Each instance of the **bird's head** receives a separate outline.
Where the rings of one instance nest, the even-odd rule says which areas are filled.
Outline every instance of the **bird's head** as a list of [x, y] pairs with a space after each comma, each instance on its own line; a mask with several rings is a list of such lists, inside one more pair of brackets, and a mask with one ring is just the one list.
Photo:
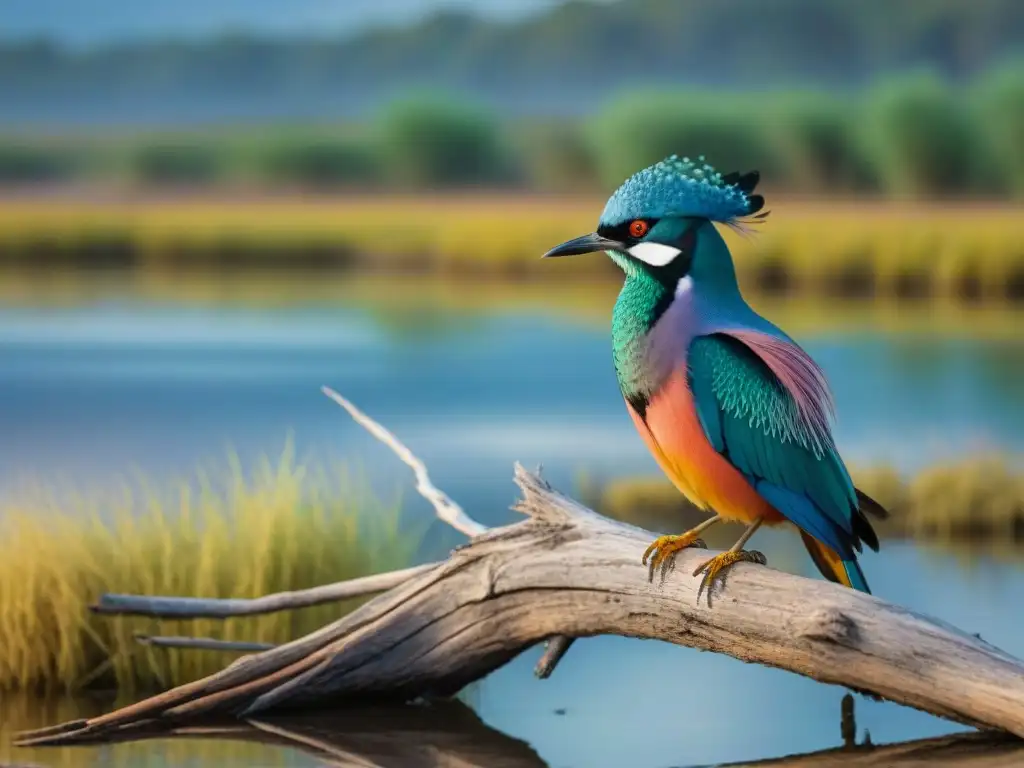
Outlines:
[[[752, 194], [759, 179], [759, 172], [720, 174], [700, 157], [697, 162], [674, 155], [632, 175], [609, 198], [595, 232], [568, 241], [548, 251], [544, 258], [604, 251], [630, 275], [642, 271], [672, 284], [688, 275], [697, 273], [713, 280], [716, 272], [725, 271], [723, 278], [734, 274], [728, 251], [714, 227], [715, 222], [739, 228], [764, 206], [763, 196]], [[766, 217], [766, 211], [753, 219]]]

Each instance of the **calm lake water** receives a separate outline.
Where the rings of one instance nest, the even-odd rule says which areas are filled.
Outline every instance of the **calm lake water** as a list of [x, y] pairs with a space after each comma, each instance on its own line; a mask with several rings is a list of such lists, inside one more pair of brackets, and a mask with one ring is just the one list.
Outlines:
[[[244, 461], [279, 453], [290, 435], [301, 455], [351, 458], [387, 494], [404, 487], [409, 513], [432, 514], [411, 489], [408, 470], [318, 391], [330, 384], [399, 435], [429, 465], [434, 481], [488, 525], [513, 520], [512, 461], [542, 465], [551, 482], [570, 492], [579, 471], [603, 478], [658, 471], [625, 414], [612, 371], [607, 323], [579, 322], [513, 309], [473, 315], [434, 308], [397, 325], [366, 306], [331, 302], [282, 308], [156, 303], [123, 296], [62, 308], [25, 306], [0, 308], [0, 495], [15, 495], [25, 477], [74, 487], [101, 488], [136, 468], [155, 479], [186, 474], [234, 449]], [[540, 649], [531, 650], [475, 687], [469, 701], [486, 724], [529, 745], [551, 766], [662, 768], [754, 759], [838, 746], [840, 701], [845, 691], [777, 671], [661, 643], [609, 637], [580, 640], [547, 682], [531, 676]], [[835, 389], [839, 416], [837, 439], [846, 457], [853, 462], [888, 461], [907, 471], [939, 459], [992, 450], [1024, 453], [1024, 344], [1018, 341], [862, 330], [854, 324], [796, 335], [823, 366]], [[1024, 656], [1024, 621], [1019, 610], [1024, 573], [1015, 563], [981, 556], [969, 561], [913, 543], [886, 542], [881, 553], [865, 555], [863, 564], [876, 594], [975, 632], [1012, 653]], [[213, 749], [209, 742], [153, 743], [128, 747], [14, 752], [11, 759], [56, 764], [314, 765], [310, 757], [282, 748]], [[857, 699], [858, 724], [876, 743], [950, 732], [957, 727], [916, 711]], [[775, 567], [814, 573], [794, 534], [768, 531], [755, 540]], [[7, 724], [52, 722], [91, 706], [3, 701]], [[422, 557], [440, 557], [456, 541], [437, 525]]]

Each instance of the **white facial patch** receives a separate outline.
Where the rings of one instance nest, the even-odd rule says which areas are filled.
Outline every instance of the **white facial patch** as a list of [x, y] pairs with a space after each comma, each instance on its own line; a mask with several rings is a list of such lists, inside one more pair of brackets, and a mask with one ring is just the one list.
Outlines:
[[652, 266], [659, 267], [667, 265], [675, 259], [681, 252], [679, 249], [664, 244], [652, 242], [641, 242], [628, 249], [629, 253], [636, 258]]

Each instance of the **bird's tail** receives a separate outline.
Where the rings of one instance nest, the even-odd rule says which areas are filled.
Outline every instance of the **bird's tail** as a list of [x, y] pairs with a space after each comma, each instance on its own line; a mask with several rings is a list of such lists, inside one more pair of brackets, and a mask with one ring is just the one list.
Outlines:
[[855, 559], [843, 560], [836, 551], [801, 530], [801, 537], [813, 561], [823, 575], [829, 580], [857, 590], [870, 594], [870, 590], [863, 572]]

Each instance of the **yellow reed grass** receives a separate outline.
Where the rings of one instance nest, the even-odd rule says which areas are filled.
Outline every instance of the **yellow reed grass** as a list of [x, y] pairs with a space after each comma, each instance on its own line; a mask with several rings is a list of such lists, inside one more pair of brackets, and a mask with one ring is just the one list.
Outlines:
[[[342, 268], [428, 271], [444, 274], [549, 277], [564, 280], [615, 275], [609, 260], [596, 257], [543, 264], [537, 257], [555, 243], [593, 228], [604, 201], [596, 199], [486, 195], [460, 196], [157, 200], [130, 202], [7, 200], [0, 210], [0, 263], [86, 261], [105, 248], [120, 248], [125, 261], [149, 271], [192, 265], [286, 264], [308, 250], [325, 249]], [[1018, 205], [971, 203], [812, 202], [783, 199], [769, 200], [772, 214], [750, 239], [727, 231], [742, 282], [752, 290], [778, 281], [780, 274], [793, 291], [870, 292], [874, 295], [932, 294], [1021, 299], [1024, 294], [1024, 220]]]
[[[851, 467], [851, 473], [856, 485], [888, 508], [892, 516], [887, 522], [871, 522], [881, 535], [950, 541], [959, 539], [988, 538], [1010, 541], [1024, 540], [1024, 468], [1018, 459], [991, 455], [938, 464], [906, 477], [886, 466]], [[584, 483], [584, 496], [602, 511], [618, 519], [656, 521], [668, 528], [681, 530], [706, 516], [697, 512], [664, 477], [652, 476], [613, 480], [599, 487], [592, 482]]]
[[220, 481], [203, 472], [169, 492], [160, 492], [143, 481], [125, 485], [121, 493], [88, 498], [30, 489], [0, 511], [0, 689], [73, 690], [89, 687], [115, 687], [123, 692], [177, 685], [216, 671], [226, 664], [224, 653], [147, 648], [135, 643], [134, 634], [185, 635], [281, 643], [311, 631], [346, 613], [353, 604], [319, 606], [293, 612], [227, 620], [159, 621], [145, 618], [93, 616], [87, 608], [104, 592], [213, 597], [253, 597], [277, 591], [299, 589], [409, 565], [419, 542], [419, 534], [400, 534], [398, 505], [384, 506], [344, 473], [298, 464], [289, 447], [276, 463], [266, 461], [247, 474], [235, 460]]

